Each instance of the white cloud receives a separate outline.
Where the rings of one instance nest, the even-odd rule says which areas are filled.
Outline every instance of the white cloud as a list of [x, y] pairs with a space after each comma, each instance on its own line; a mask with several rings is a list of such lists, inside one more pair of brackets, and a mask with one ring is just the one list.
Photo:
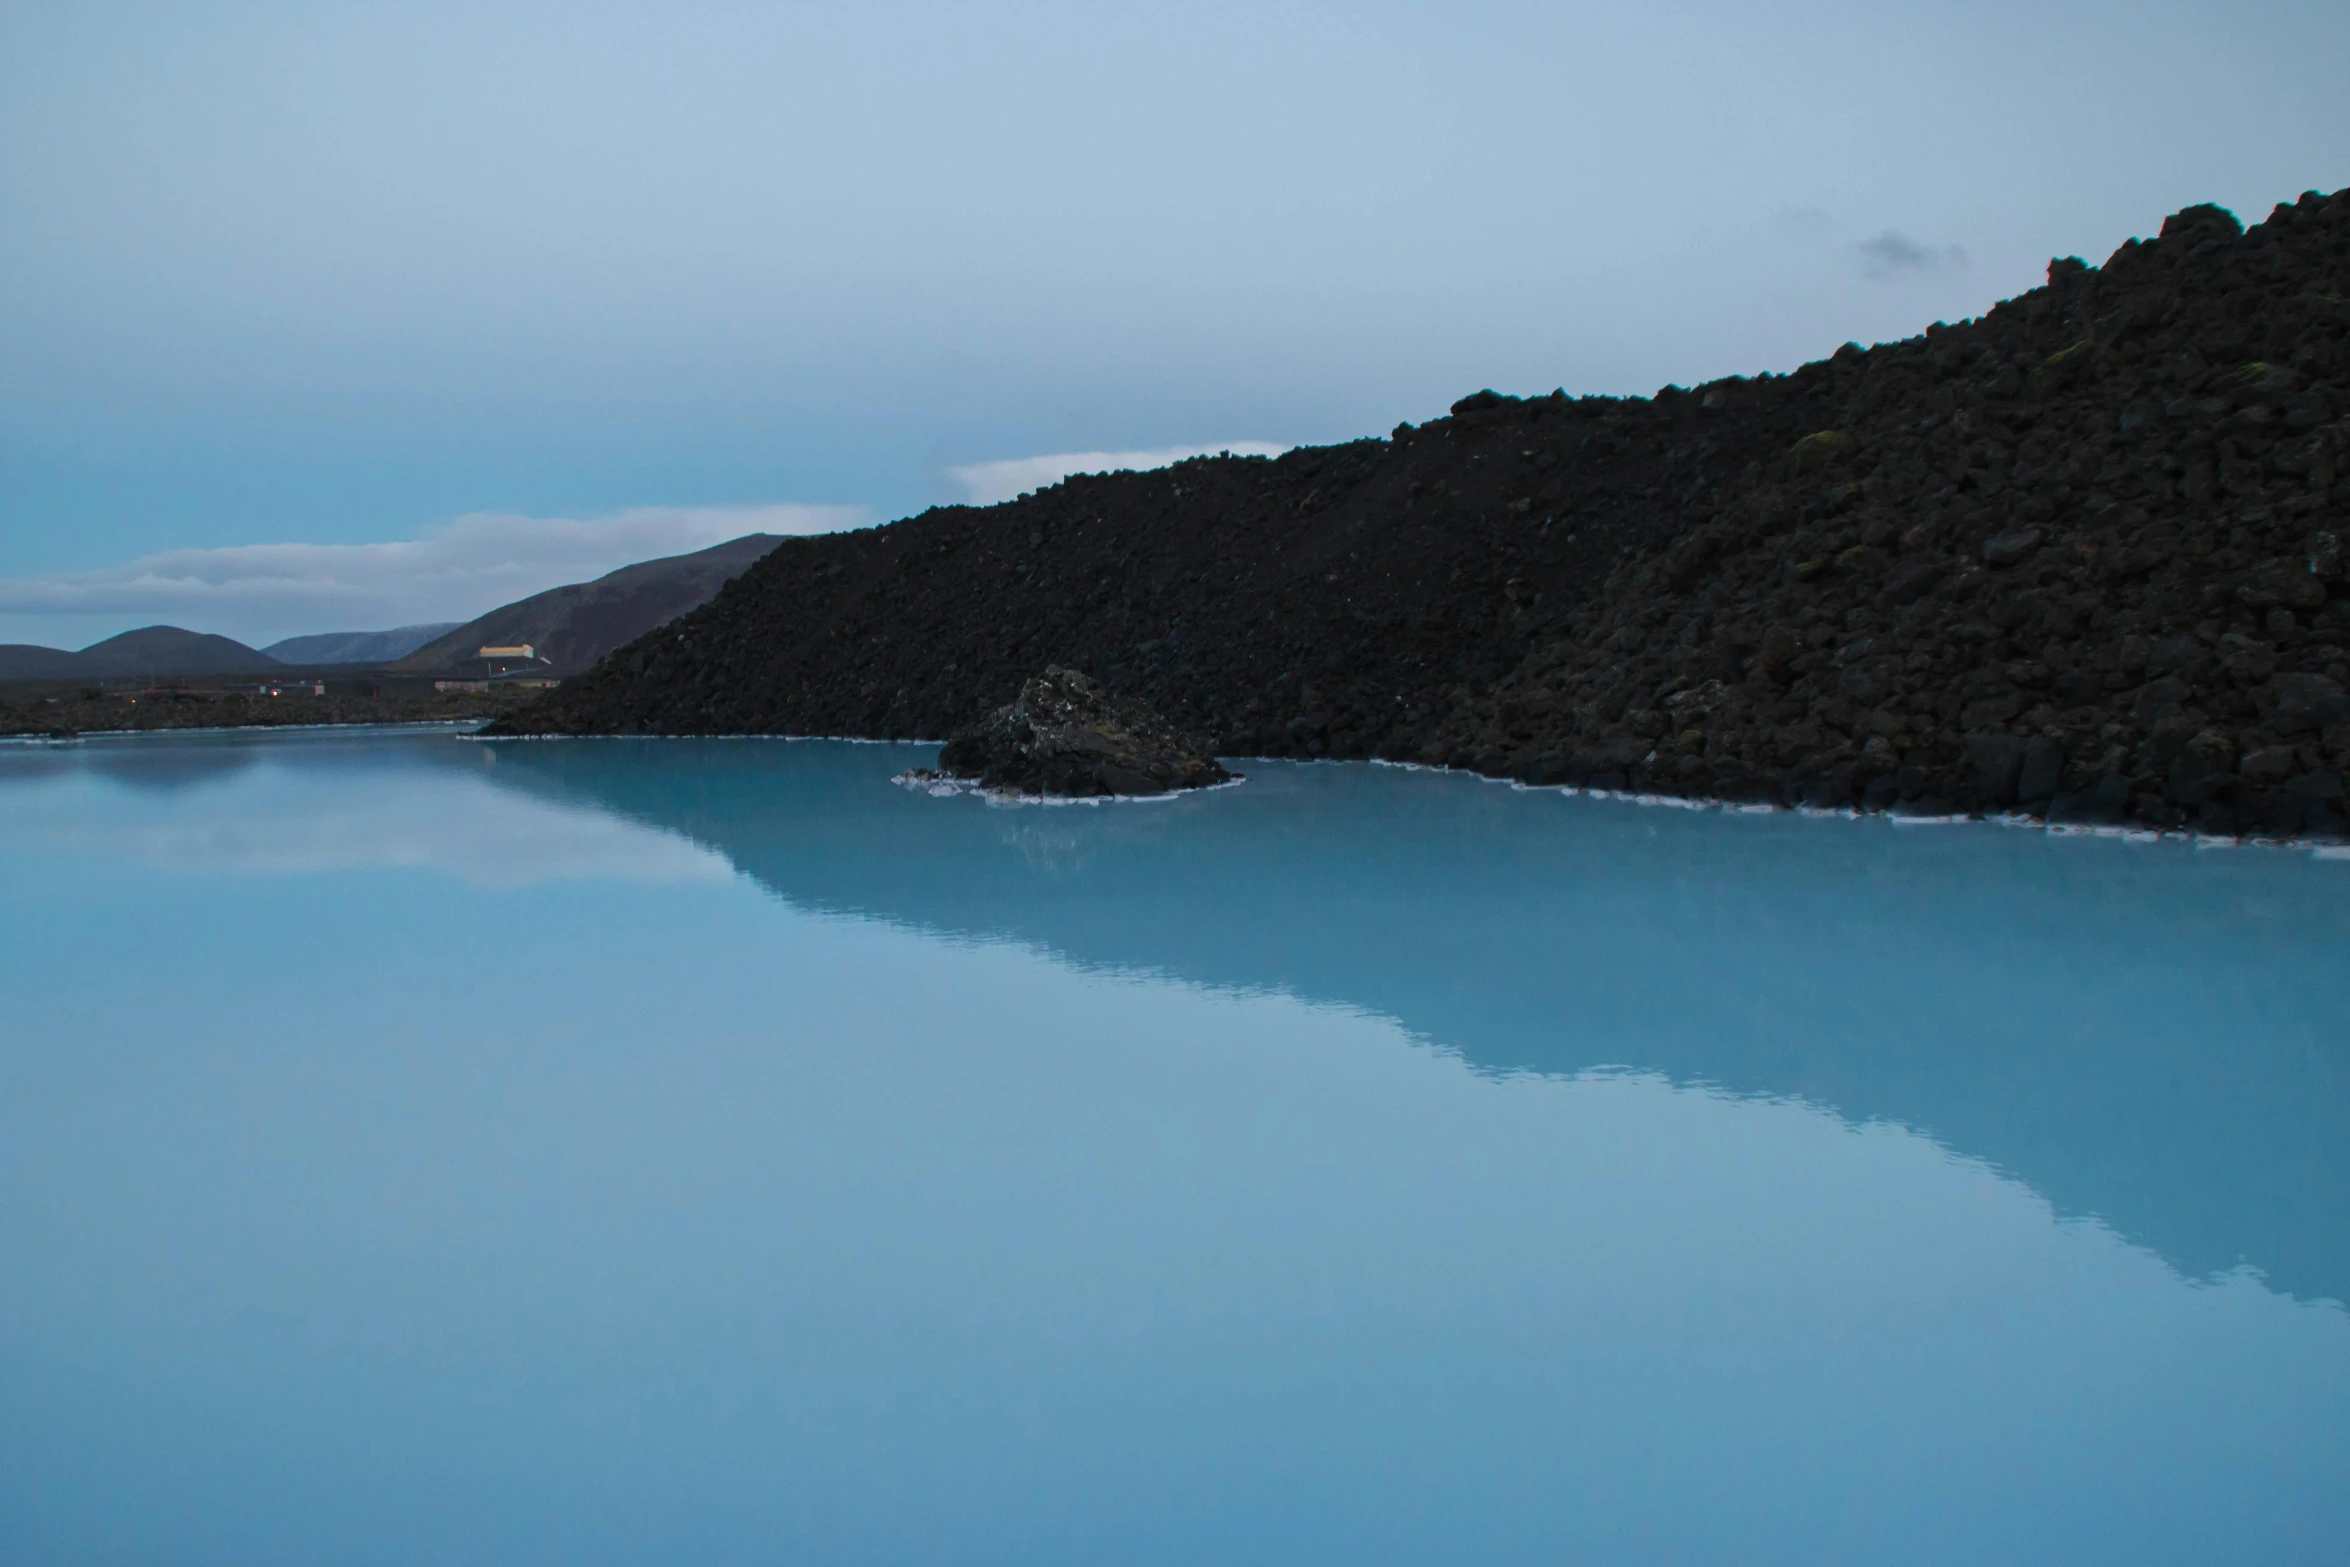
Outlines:
[[1226, 453], [1237, 456], [1277, 456], [1289, 447], [1255, 440], [1210, 447], [1191, 447], [1109, 452], [1060, 453], [950, 467], [947, 475], [964, 489], [971, 505], [992, 505], [1053, 484], [1073, 474], [1128, 470], [1141, 471], [1163, 467], [1191, 458]]
[[169, 623], [258, 641], [288, 634], [385, 628], [426, 621], [464, 620], [543, 589], [589, 579], [634, 562], [699, 549], [753, 532], [812, 534], [861, 527], [872, 519], [863, 507], [773, 506], [637, 508], [601, 518], [544, 518], [494, 513], [471, 513], [410, 540], [368, 544], [285, 543], [166, 551], [109, 569], [0, 580], [0, 616], [121, 617], [128, 624]]

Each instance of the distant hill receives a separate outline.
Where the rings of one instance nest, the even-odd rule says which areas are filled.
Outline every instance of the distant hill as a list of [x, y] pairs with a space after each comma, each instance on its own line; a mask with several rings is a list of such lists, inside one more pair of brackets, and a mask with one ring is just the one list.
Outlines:
[[217, 674], [247, 671], [264, 671], [282, 667], [275, 659], [247, 645], [222, 636], [197, 633], [170, 626], [154, 626], [123, 633], [85, 648], [77, 655], [86, 673], [120, 676]]
[[459, 623], [441, 622], [406, 626], [382, 631], [360, 632], [335, 632], [293, 637], [268, 645], [260, 651], [283, 663], [304, 666], [338, 664], [386, 663], [401, 659], [458, 627]]
[[0, 646], [0, 680], [31, 680], [70, 679], [87, 672], [79, 665], [79, 654], [36, 645], [10, 644]]
[[342, 663], [383, 664], [405, 672], [439, 672], [475, 658], [481, 646], [531, 644], [556, 674], [575, 674], [593, 665], [603, 654], [710, 600], [718, 589], [782, 542], [779, 535], [753, 534], [697, 552], [632, 564], [589, 582], [558, 587], [509, 604], [467, 623], [420, 624], [386, 631], [325, 633], [285, 639], [262, 651], [225, 637], [160, 625], [124, 633], [75, 652], [32, 645], [0, 645], [0, 680], [165, 678], [250, 673]]
[[0, 679], [148, 678], [262, 672], [284, 667], [268, 655], [232, 639], [166, 626], [153, 626], [117, 635], [74, 653], [31, 645], [0, 646]]
[[582, 672], [611, 650], [709, 601], [725, 583], [755, 563], [782, 541], [778, 535], [753, 534], [692, 553], [637, 563], [586, 583], [554, 588], [507, 605], [460, 626], [396, 662], [393, 668], [422, 673], [447, 669], [475, 657], [482, 646], [532, 645], [558, 676]]

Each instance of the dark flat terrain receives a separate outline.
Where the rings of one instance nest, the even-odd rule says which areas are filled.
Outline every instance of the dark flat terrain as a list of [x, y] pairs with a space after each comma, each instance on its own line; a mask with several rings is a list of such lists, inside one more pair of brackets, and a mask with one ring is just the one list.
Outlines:
[[0, 688], [0, 736], [205, 728], [461, 721], [496, 717], [520, 706], [521, 694], [508, 692], [454, 692], [396, 696], [286, 695], [273, 697], [221, 691], [144, 691], [133, 694], [24, 685]]

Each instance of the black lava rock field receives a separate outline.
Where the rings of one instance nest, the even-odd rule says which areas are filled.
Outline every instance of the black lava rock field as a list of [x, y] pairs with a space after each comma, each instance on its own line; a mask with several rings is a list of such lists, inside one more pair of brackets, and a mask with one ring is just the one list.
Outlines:
[[1970, 321], [1775, 374], [1632, 398], [1472, 395], [1435, 421], [1344, 445], [1080, 478], [993, 508], [945, 507], [866, 532], [787, 540], [701, 608], [630, 644], [496, 727], [506, 733], [942, 736], [980, 720], [1051, 663], [1082, 668], [1233, 754], [1409, 759], [1541, 782], [1826, 806], [2001, 811], [2269, 836], [2342, 832], [2350, 724], [2350, 192], [2303, 196], [2248, 232], [2220, 208], [2188, 208], [2098, 266], [2056, 260], [2044, 286]]

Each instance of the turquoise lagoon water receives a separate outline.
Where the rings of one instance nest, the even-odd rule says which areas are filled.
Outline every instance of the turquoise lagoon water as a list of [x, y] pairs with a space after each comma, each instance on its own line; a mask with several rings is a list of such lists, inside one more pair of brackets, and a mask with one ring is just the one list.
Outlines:
[[1646, 808], [1391, 769], [1255, 764], [1245, 786], [1170, 803], [1013, 809], [892, 786], [922, 748], [767, 742], [480, 744], [433, 732], [141, 738], [0, 750], [0, 1552], [8, 1563], [707, 1563], [2334, 1562], [2350, 1544], [2350, 866], [2298, 853]]

